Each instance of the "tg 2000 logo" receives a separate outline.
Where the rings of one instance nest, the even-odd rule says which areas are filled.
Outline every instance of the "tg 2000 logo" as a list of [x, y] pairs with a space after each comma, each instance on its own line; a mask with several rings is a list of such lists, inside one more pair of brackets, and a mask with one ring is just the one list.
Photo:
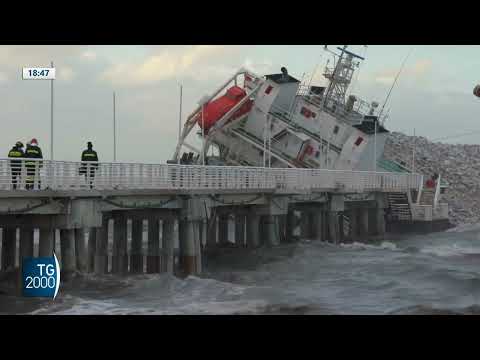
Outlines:
[[22, 276], [23, 284], [23, 295], [27, 297], [50, 297], [54, 299], [58, 292], [60, 281], [60, 267], [55, 254], [51, 257], [27, 258], [23, 259], [23, 272]]

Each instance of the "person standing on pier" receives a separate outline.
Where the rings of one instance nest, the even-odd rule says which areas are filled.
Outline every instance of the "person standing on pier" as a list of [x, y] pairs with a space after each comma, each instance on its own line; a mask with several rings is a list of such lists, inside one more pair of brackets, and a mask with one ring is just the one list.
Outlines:
[[10, 163], [12, 180], [13, 190], [17, 189], [17, 184], [19, 184], [21, 180], [22, 162], [21, 158], [24, 158], [25, 155], [23, 149], [24, 146], [22, 142], [18, 141], [12, 148], [9, 152], [8, 155], [9, 158], [16, 158], [20, 160], [11, 160]]
[[31, 160], [32, 159], [43, 159], [41, 148], [38, 146], [38, 142], [34, 137], [27, 145], [25, 152], [25, 164], [27, 173], [26, 186], [27, 189], [34, 189], [34, 188], [38, 180], [38, 189], [40, 188], [39, 171], [43, 167], [43, 162]]
[[[95, 171], [97, 170], [98, 166], [98, 157], [97, 152], [93, 150], [93, 146], [92, 142], [87, 142], [87, 149], [83, 151], [81, 157], [82, 165], [80, 169], [80, 174], [86, 176], [87, 180], [89, 183], [91, 190], [93, 187], [93, 183], [95, 175]], [[92, 164], [88, 164], [88, 162], [95, 162]]]

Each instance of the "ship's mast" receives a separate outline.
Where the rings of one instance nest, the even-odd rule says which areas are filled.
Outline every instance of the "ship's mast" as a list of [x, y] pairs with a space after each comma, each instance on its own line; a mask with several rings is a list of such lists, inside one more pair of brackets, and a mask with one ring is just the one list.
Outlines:
[[324, 106], [329, 106], [332, 101], [335, 104], [345, 105], [346, 99], [346, 94], [349, 86], [352, 80], [355, 69], [359, 66], [360, 62], [352, 60], [356, 58], [364, 60], [364, 58], [347, 50], [347, 44], [343, 48], [337, 47], [340, 51], [340, 55], [330, 50], [325, 45], [325, 50], [331, 53], [336, 57], [339, 57], [333, 69], [327, 67], [325, 68], [324, 77], [330, 81], [325, 95]]

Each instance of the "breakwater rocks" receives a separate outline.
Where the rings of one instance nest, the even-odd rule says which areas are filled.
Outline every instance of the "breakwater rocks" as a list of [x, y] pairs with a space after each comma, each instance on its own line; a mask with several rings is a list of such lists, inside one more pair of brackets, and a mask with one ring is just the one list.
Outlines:
[[[449, 186], [442, 198], [442, 202], [449, 203], [449, 214], [451, 222], [456, 225], [480, 222], [480, 145], [450, 144], [430, 141], [426, 138], [409, 136], [396, 132], [392, 132], [386, 142], [384, 154], [384, 158], [401, 163], [410, 169], [414, 168], [416, 172], [429, 176], [435, 173], [440, 174], [443, 180], [447, 182]], [[415, 163], [413, 168], [413, 156], [415, 148]]]

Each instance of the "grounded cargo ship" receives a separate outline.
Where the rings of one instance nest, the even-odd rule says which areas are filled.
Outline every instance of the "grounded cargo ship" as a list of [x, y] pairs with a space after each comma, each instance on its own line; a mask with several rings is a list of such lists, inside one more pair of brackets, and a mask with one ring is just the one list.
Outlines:
[[[349, 92], [354, 73], [364, 58], [350, 51], [344, 46], [334, 52], [327, 49], [333, 56], [333, 66], [326, 66], [323, 75], [328, 81], [328, 86], [317, 86], [303, 83], [289, 74], [283, 66], [280, 73], [261, 76], [242, 68], [212, 94], [205, 99], [187, 119], [171, 162], [177, 163], [234, 166], [293, 168], [389, 172], [413, 172], [403, 164], [384, 157], [384, 145], [389, 132], [384, 125], [386, 116], [376, 101], [368, 102]], [[395, 232], [410, 231], [429, 231], [442, 230], [450, 226], [448, 219], [448, 205], [440, 200], [447, 186], [443, 183], [440, 175], [424, 174], [424, 183], [414, 192], [388, 194], [387, 230]], [[189, 136], [198, 125], [199, 129], [195, 132], [202, 140], [201, 149], [187, 142]]]

